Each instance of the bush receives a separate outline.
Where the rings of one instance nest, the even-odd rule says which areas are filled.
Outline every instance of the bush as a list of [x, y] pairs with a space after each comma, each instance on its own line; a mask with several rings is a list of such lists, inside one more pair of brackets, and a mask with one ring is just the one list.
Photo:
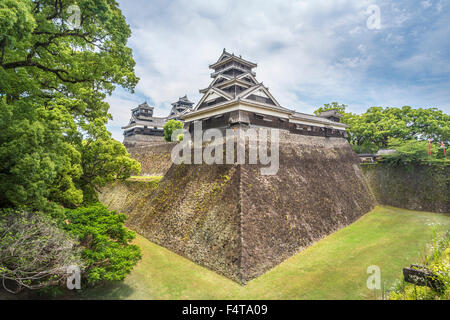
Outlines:
[[64, 226], [65, 229], [79, 238], [81, 244], [84, 248], [82, 252], [82, 257], [86, 266], [85, 274], [82, 278], [90, 285], [94, 285], [101, 284], [106, 281], [114, 281], [123, 280], [127, 274], [129, 274], [133, 268], [141, 258], [141, 252], [139, 246], [129, 244], [135, 237], [135, 233], [126, 229], [123, 224], [127, 217], [123, 214], [108, 210], [104, 205], [100, 203], [87, 207], [66, 211], [66, 220]]
[[434, 144], [432, 144], [431, 153], [431, 158], [429, 155], [429, 145], [428, 141], [424, 141], [412, 140], [402, 141], [395, 139], [391, 139], [389, 143], [389, 147], [398, 151], [395, 154], [385, 155], [382, 158], [381, 162], [389, 163], [393, 165], [397, 165], [406, 164], [404, 165], [426, 162], [432, 160], [436, 160], [438, 153], [438, 147]]
[[25, 288], [35, 290], [63, 284], [67, 278], [68, 267], [77, 266], [82, 270], [82, 264], [77, 241], [66, 232], [57, 227], [56, 222], [46, 215], [22, 211], [5, 210], [0, 212], [0, 278], [6, 291], [17, 294]]
[[[167, 122], [164, 127], [164, 137], [167, 142], [171, 142], [173, 133], [177, 130], [179, 130], [183, 129], [183, 124], [179, 121], [174, 120], [172, 119]], [[180, 135], [178, 135], [177, 138], [180, 139]]]
[[396, 285], [390, 295], [390, 300], [450, 300], [450, 233], [448, 232], [444, 237], [438, 238], [434, 229], [433, 243], [432, 242], [429, 254], [423, 259], [422, 264], [434, 274], [436, 275], [436, 280], [443, 284], [443, 288], [440, 290], [434, 290], [427, 287], [420, 287], [413, 284], [407, 283], [403, 280]]
[[379, 148], [375, 145], [373, 144], [365, 144], [361, 145], [351, 145], [354, 152], [358, 154], [376, 154]]

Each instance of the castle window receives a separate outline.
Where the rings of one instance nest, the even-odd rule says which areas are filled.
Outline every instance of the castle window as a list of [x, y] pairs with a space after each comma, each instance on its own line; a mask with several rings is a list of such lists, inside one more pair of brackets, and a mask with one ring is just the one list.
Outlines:
[[247, 99], [262, 103], [273, 105], [274, 105], [273, 101], [272, 100], [265, 97], [258, 96], [251, 94], [253, 95], [248, 96]]
[[255, 113], [255, 119], [264, 121], [271, 122], [273, 121], [273, 119], [269, 118], [264, 115], [258, 114]]

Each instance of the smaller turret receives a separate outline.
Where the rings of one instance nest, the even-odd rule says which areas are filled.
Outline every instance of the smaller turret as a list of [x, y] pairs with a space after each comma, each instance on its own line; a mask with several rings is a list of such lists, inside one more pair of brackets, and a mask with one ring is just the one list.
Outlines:
[[168, 117], [168, 119], [180, 120], [179, 117], [180, 116], [191, 110], [194, 104], [193, 102], [189, 101], [186, 94], [184, 97], [180, 97], [178, 101], [174, 103], [172, 103], [172, 109]]

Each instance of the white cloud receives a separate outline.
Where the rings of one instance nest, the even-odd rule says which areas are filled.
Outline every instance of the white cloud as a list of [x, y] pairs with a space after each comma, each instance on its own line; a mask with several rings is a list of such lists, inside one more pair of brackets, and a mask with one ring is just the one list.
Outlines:
[[[120, 5], [133, 33], [129, 43], [132, 48], [137, 62], [136, 73], [142, 79], [136, 88], [139, 98], [121, 93], [118, 99], [115, 94], [110, 100], [114, 121], [110, 127], [124, 125], [128, 120], [131, 107], [147, 99], [154, 102], [156, 115], [163, 116], [169, 113], [170, 104], [186, 93], [194, 103], [200, 99], [199, 89], [207, 87], [211, 80], [208, 65], [216, 61], [224, 48], [258, 64], [256, 71], [258, 80], [263, 82], [282, 105], [305, 112], [312, 112], [316, 106], [333, 101], [350, 104], [354, 111], [361, 111], [377, 99], [370, 92], [386, 92], [377, 88], [383, 86], [381, 79], [371, 79], [368, 75], [396, 50], [392, 46], [406, 46], [410, 36], [398, 31], [413, 20], [414, 12], [401, 3], [367, 0], [255, 1], [190, 1], [180, 0], [172, 1], [120, 0]], [[382, 23], [382, 30], [367, 30], [366, 23], [368, 16], [366, 9], [373, 3], [380, 3]], [[394, 63], [400, 69], [415, 61], [412, 55]], [[385, 61], [388, 72], [392, 61]], [[120, 132], [114, 131], [114, 137], [120, 137]]]
[[425, 0], [427, 1], [422, 1], [421, 3], [422, 7], [426, 9], [432, 6], [432, 4], [430, 0]]
[[[336, 49], [344, 40], [338, 31], [352, 27], [364, 26], [366, 17], [363, 13], [369, 1], [315, 1], [306, 2], [290, 1], [275, 3], [269, 3], [257, 1], [243, 2], [210, 2], [194, 1], [186, 5], [179, 1], [171, 4], [164, 13], [166, 19], [164, 25], [151, 14], [143, 18], [133, 30], [133, 35], [130, 45], [138, 51], [138, 62], [137, 73], [141, 80], [137, 90], [151, 97], [158, 106], [173, 102], [177, 97], [186, 93], [194, 98], [199, 99], [198, 89], [208, 86], [210, 81], [208, 65], [217, 59], [223, 47], [248, 59], [258, 62], [260, 67], [256, 70], [259, 79], [272, 87], [279, 100], [294, 106], [300, 102], [288, 93], [302, 84], [319, 83], [323, 86], [335, 86], [340, 77], [335, 67], [330, 67]], [[335, 80], [323, 82], [324, 78]]]

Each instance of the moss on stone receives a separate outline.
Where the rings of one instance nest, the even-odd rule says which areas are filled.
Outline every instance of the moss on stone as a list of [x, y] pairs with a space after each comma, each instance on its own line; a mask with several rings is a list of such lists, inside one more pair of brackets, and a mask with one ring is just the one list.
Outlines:
[[366, 178], [376, 198], [378, 203], [413, 210], [427, 211], [447, 213], [450, 212], [449, 189], [450, 165], [446, 163], [437, 162], [432, 164], [419, 164], [404, 166], [392, 166], [388, 164], [381, 163], [371, 164], [363, 164], [362, 167]]

